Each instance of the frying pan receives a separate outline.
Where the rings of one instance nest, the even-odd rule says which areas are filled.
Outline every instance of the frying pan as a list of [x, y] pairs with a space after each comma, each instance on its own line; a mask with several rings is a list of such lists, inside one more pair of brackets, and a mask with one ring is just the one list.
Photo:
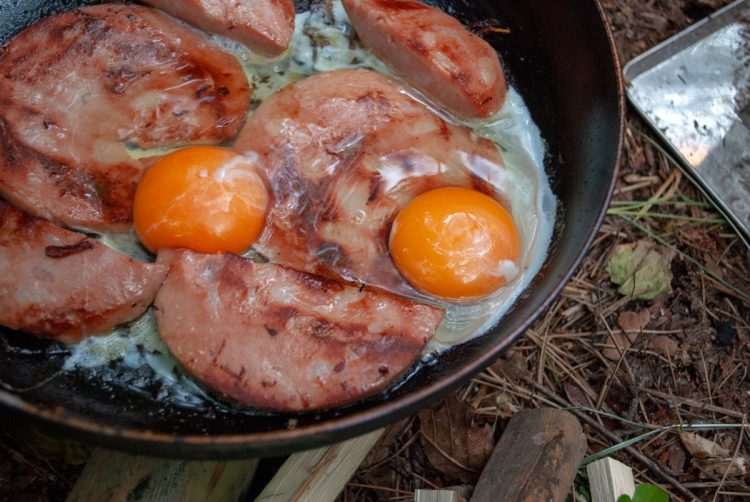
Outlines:
[[[104, 446], [139, 453], [186, 458], [232, 458], [281, 454], [335, 442], [378, 428], [415, 412], [469, 380], [492, 362], [518, 338], [553, 299], [574, 272], [595, 235], [611, 196], [622, 143], [624, 115], [623, 87], [613, 41], [597, 0], [439, 0], [432, 2], [471, 26], [491, 19], [510, 30], [509, 34], [490, 33], [485, 37], [500, 53], [511, 83], [525, 99], [549, 149], [544, 165], [560, 205], [553, 243], [543, 269], [509, 313], [487, 334], [450, 350], [430, 366], [424, 367], [396, 389], [346, 407], [307, 414], [248, 413], [229, 407], [187, 407], [166, 403], [158, 398], [158, 389], [148, 389], [148, 375], [117, 364], [104, 368], [60, 372], [66, 349], [5, 328], [0, 333], [0, 404], [8, 413], [41, 421], [43, 426], [63, 429], [66, 434]], [[0, 39], [5, 40], [43, 16], [96, 1], [0, 0]], [[306, 10], [310, 2], [297, 1], [297, 11]], [[131, 383], [143, 383], [137, 392]]]

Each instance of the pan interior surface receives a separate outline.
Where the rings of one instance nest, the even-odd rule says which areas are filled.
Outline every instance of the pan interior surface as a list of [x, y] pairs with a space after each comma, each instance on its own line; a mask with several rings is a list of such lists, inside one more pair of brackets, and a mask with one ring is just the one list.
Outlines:
[[[491, 362], [516, 340], [554, 297], [574, 271], [597, 230], [610, 197], [622, 143], [623, 101], [619, 65], [597, 0], [543, 0], [504, 2], [458, 0], [431, 2], [475, 28], [489, 21], [510, 31], [484, 35], [499, 52], [512, 85], [523, 96], [549, 148], [544, 165], [559, 203], [555, 235], [544, 267], [510, 312], [488, 333], [443, 353], [435, 364], [424, 368], [395, 390], [346, 407], [314, 413], [292, 415], [241, 411], [230, 406], [174, 405], [158, 399], [159, 391], [146, 371], [122, 366], [61, 371], [68, 349], [49, 350], [49, 343], [0, 327], [0, 404], [13, 413], [41, 420], [44, 424], [64, 428], [77, 437], [110, 447], [165, 456], [204, 458], [224, 458], [274, 454], [301, 450], [364, 433], [412, 413], [465, 382]], [[5, 41], [36, 20], [56, 12], [95, 1], [0, 0], [0, 39]], [[308, 9], [308, 2], [297, 2], [298, 11]]]

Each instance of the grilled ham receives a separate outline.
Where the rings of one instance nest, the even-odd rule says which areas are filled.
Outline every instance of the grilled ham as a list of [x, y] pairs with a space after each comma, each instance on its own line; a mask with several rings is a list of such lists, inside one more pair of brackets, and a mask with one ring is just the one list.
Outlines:
[[167, 266], [160, 264], [143, 264], [119, 254], [85, 235], [63, 229], [45, 220], [28, 215], [0, 200], [0, 324], [18, 330], [22, 330], [44, 338], [51, 338], [68, 343], [76, 342], [85, 336], [109, 333], [116, 325], [130, 321], [141, 315], [151, 303], [167, 272]]
[[284, 411], [296, 411], [325, 408], [348, 403], [383, 389], [412, 365], [439, 325], [443, 314], [441, 310], [372, 289], [362, 289], [319, 278], [274, 264], [261, 264], [232, 255], [206, 255], [178, 249], [159, 253], [158, 262], [170, 263], [170, 272], [156, 299], [156, 315], [161, 335], [172, 353], [190, 372], [219, 394], [246, 405]]
[[254, 51], [267, 56], [276, 56], [288, 48], [294, 29], [295, 12], [293, 0], [144, 0], [144, 2], [165, 11], [174, 16], [208, 32], [223, 35], [242, 43]]
[[107, 4], [88, 7], [48, 17], [14, 37], [0, 56], [0, 195], [28, 212], [74, 227], [105, 231], [123, 231], [131, 221], [132, 197], [142, 171], [151, 162], [132, 159], [126, 147], [155, 148], [197, 143], [218, 143], [232, 138], [243, 122], [250, 103], [248, 82], [237, 59], [210, 43], [207, 38], [155, 9], [130, 5]]
[[255, 152], [272, 188], [273, 198], [264, 232], [256, 243], [256, 249], [273, 261], [316, 274], [379, 286], [398, 293], [414, 292], [402, 278], [389, 258], [388, 237], [393, 218], [406, 203], [422, 192], [446, 186], [462, 186], [476, 189], [495, 196], [497, 189], [506, 189], [507, 178], [497, 147], [489, 141], [475, 137], [468, 129], [449, 124], [407, 94], [403, 86], [389, 78], [368, 70], [342, 70], [314, 75], [288, 86], [265, 100], [253, 114], [238, 136], [235, 148], [244, 153]]

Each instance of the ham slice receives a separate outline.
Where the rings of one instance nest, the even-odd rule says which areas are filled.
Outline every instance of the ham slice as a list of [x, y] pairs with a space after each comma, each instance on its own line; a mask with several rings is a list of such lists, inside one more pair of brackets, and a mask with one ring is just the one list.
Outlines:
[[199, 143], [216, 143], [232, 139], [244, 120], [249, 106], [250, 89], [242, 68], [236, 58], [209, 42], [207, 38], [157, 10], [132, 5], [104, 4], [74, 10], [43, 19], [13, 38], [0, 56], [0, 196], [31, 213], [69, 226], [100, 231], [124, 231], [131, 221], [132, 198], [138, 180], [150, 161], [132, 159], [126, 147], [154, 148]]
[[111, 331], [116, 325], [130, 321], [140, 316], [151, 303], [167, 272], [167, 266], [160, 264], [144, 264], [119, 254], [86, 235], [62, 229], [45, 220], [28, 215], [0, 200], [0, 324], [16, 330], [22, 330], [44, 338], [51, 338], [68, 343], [76, 342], [85, 336], [103, 334]]
[[402, 278], [389, 257], [388, 237], [393, 219], [400, 209], [415, 196], [428, 190], [448, 186], [461, 186], [476, 189], [493, 196], [507, 188], [507, 176], [497, 149], [493, 143], [475, 136], [468, 129], [450, 124], [409, 96], [403, 86], [391, 79], [369, 70], [342, 70], [315, 75], [289, 85], [263, 102], [240, 132], [235, 148], [244, 153], [259, 155], [258, 167], [264, 169], [274, 196], [265, 228], [255, 247], [272, 261], [319, 275], [373, 285], [395, 292], [414, 294], [413, 290]]
[[443, 11], [416, 0], [343, 0], [343, 4], [356, 31], [363, 43], [392, 67], [398, 75], [442, 108], [462, 118], [485, 118], [497, 112], [503, 104], [508, 89], [497, 53], [489, 44], [469, 31], [457, 20]]
[[277, 56], [288, 48], [294, 31], [295, 11], [293, 0], [144, 0], [144, 2], [158, 8], [203, 30], [225, 36], [244, 44], [251, 49], [266, 56]]
[[319, 278], [274, 264], [261, 264], [232, 255], [206, 255], [184, 250], [160, 252], [158, 262], [171, 264], [170, 272], [156, 299], [156, 315], [161, 335], [172, 353], [191, 373], [219, 394], [246, 405], [282, 411], [296, 411], [326, 408], [345, 404], [382, 390], [412, 366], [440, 323], [443, 313], [439, 309], [368, 288], [362, 289]]

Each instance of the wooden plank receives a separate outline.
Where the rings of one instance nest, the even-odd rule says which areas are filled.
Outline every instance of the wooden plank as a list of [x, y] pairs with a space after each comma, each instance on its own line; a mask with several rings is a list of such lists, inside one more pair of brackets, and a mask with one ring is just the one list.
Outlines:
[[586, 451], [586, 440], [579, 421], [570, 412], [549, 408], [521, 411], [512, 418], [488, 461], [471, 498], [472, 502], [516, 501], [523, 502], [552, 501], [564, 501], [571, 487], [578, 467]]
[[382, 429], [338, 444], [294, 454], [285, 462], [270, 482], [256, 499], [256, 502], [330, 502], [335, 500], [384, 431]]
[[466, 502], [466, 499], [457, 492], [452, 490], [416, 490], [415, 495], [414, 502]]
[[592, 463], [587, 466], [587, 471], [591, 488], [592, 502], [616, 502], [618, 497], [625, 495], [633, 496], [635, 487], [632, 469], [626, 465], [612, 458], [608, 457]]
[[258, 463], [257, 459], [237, 461], [189, 461], [171, 460], [132, 455], [103, 449], [95, 449], [88, 461], [68, 498], [68, 502], [91, 502], [114, 501], [143, 502], [228, 502], [239, 500], [251, 481]]

